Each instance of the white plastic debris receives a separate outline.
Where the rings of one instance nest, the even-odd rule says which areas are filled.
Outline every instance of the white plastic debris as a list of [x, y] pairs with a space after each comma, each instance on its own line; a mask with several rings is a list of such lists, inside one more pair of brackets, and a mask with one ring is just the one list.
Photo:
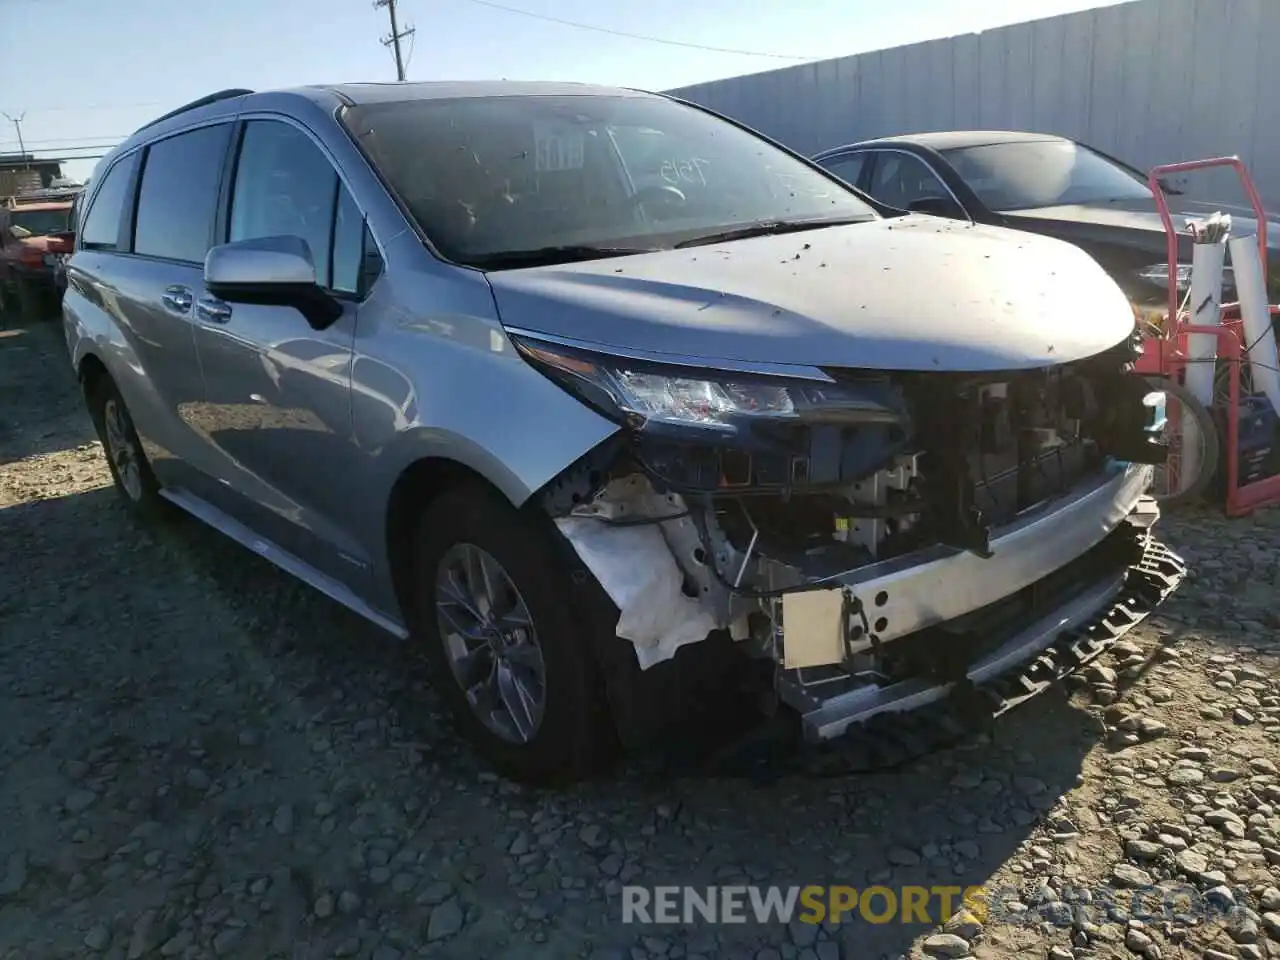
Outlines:
[[615, 633], [634, 644], [641, 670], [671, 658], [681, 646], [703, 640], [718, 626], [713, 615], [696, 600], [683, 593], [684, 576], [656, 523], [622, 526], [584, 517], [557, 518], [556, 524], [621, 612]]
[[1231, 239], [1228, 245], [1245, 335], [1245, 341], [1254, 387], [1266, 394], [1275, 410], [1280, 413], [1280, 363], [1268, 302], [1268, 294], [1264, 278], [1257, 234]]
[[[1216, 213], [1204, 220], [1189, 221], [1187, 225], [1193, 239], [1189, 298], [1190, 324], [1216, 328], [1221, 323], [1221, 300], [1224, 266], [1231, 221], [1228, 215]], [[1217, 352], [1217, 336], [1205, 333], [1192, 333], [1187, 336], [1187, 356], [1189, 361], [1185, 374], [1185, 386], [1205, 407], [1212, 406]]]
[[[1219, 212], [1206, 219], [1189, 221], [1187, 226], [1192, 236], [1192, 265], [1188, 298], [1191, 324], [1204, 327], [1218, 327], [1221, 322], [1221, 299], [1227, 239], [1230, 231], [1230, 217]], [[1187, 337], [1187, 363], [1184, 376], [1186, 389], [1207, 408], [1213, 404], [1217, 350], [1217, 335], [1205, 333], [1189, 333]], [[1199, 469], [1200, 448], [1194, 444], [1187, 444], [1181, 451], [1183, 471], [1189, 476], [1195, 476]], [[1182, 410], [1182, 436], [1192, 436], [1195, 429], [1194, 416], [1190, 410]]]

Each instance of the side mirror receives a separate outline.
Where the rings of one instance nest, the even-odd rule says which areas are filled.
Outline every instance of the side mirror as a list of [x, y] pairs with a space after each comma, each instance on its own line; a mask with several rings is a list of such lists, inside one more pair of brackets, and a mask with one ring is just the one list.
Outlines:
[[957, 203], [948, 197], [936, 196], [926, 196], [911, 202], [908, 208], [910, 212], [921, 213], [936, 216], [957, 219], [968, 219]]
[[313, 329], [322, 330], [332, 325], [343, 314], [342, 305], [317, 284], [314, 264], [309, 245], [297, 236], [275, 236], [233, 242], [212, 248], [205, 257], [204, 284], [211, 294], [229, 303], [237, 303], [293, 307], [301, 313]]

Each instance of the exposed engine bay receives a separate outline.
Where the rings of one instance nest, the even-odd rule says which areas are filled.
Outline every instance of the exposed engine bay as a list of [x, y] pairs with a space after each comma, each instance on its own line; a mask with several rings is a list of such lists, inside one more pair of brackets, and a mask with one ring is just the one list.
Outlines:
[[[789, 417], [747, 416], [731, 430], [681, 430], [649, 418], [590, 454], [545, 489], [542, 504], [620, 610], [616, 634], [632, 642], [642, 670], [674, 656], [677, 649], [725, 629], [742, 652], [772, 666], [778, 698], [814, 718], [813, 737], [836, 736], [858, 710], [844, 710], [830, 723], [831, 703], [880, 691], [903, 679], [927, 674], [954, 681], [1009, 634], [987, 627], [970, 631], [977, 617], [1024, 627], [1044, 612], [1046, 584], [1070, 567], [1080, 582], [1047, 598], [1059, 606], [1135, 560], [1111, 535], [1135, 510], [1150, 481], [1150, 465], [1164, 462], [1163, 396], [1132, 370], [1136, 338], [1083, 361], [1005, 374], [895, 373], [826, 370], [836, 388], [818, 384], [788, 388]], [[775, 402], [766, 382], [745, 398], [759, 408]], [[985, 639], [959, 643], [957, 628]]]

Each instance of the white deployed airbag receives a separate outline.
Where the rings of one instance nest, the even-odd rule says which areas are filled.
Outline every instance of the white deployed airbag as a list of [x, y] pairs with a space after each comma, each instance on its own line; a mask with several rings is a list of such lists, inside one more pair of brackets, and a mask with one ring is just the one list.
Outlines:
[[617, 525], [586, 517], [556, 518], [557, 526], [621, 612], [615, 633], [634, 644], [641, 669], [672, 658], [681, 646], [702, 641], [718, 626], [712, 614], [697, 600], [683, 593], [684, 576], [657, 524]]

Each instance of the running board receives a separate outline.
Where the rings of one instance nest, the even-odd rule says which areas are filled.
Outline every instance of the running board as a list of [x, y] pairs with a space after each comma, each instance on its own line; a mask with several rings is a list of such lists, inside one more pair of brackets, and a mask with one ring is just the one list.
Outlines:
[[160, 495], [181, 509], [353, 612], [400, 639], [408, 638], [407, 630], [371, 607], [357, 596], [350, 588], [255, 533], [247, 527], [210, 504], [183, 488], [161, 488]]

